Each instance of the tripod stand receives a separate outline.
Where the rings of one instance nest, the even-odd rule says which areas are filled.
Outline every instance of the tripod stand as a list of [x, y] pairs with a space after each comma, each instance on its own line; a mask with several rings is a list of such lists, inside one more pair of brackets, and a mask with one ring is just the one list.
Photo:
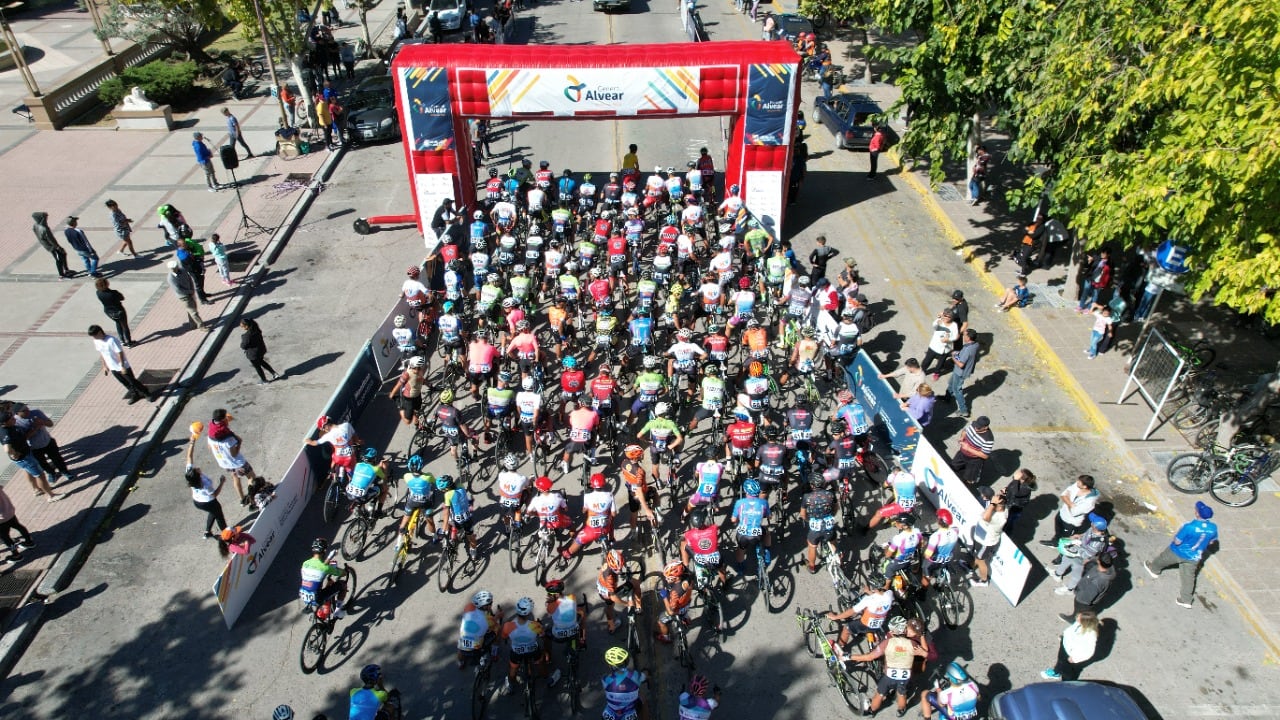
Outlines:
[[232, 186], [235, 192], [242, 216], [241, 222], [237, 231], [237, 236], [240, 230], [250, 230], [248, 237], [258, 234], [270, 234], [273, 230], [262, 225], [248, 216], [244, 206], [242, 197], [234, 169], [228, 168], [233, 181]]

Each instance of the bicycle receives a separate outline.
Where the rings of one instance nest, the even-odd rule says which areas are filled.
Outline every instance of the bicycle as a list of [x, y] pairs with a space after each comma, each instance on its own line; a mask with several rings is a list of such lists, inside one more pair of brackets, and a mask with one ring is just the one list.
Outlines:
[[337, 517], [338, 512], [342, 505], [345, 487], [348, 479], [346, 468], [339, 465], [332, 465], [327, 476], [327, 487], [323, 494], [322, 515], [325, 523], [332, 523]]
[[870, 669], [862, 666], [848, 667], [837, 655], [832, 638], [839, 633], [839, 627], [833, 627], [834, 621], [826, 620], [825, 616], [812, 610], [800, 610], [796, 616], [797, 623], [805, 636], [806, 644], [811, 656], [824, 658], [831, 685], [838, 689], [849, 708], [856, 713], [865, 713], [876, 690], [877, 679]]
[[1265, 452], [1254, 459], [1244, 468], [1227, 467], [1216, 472], [1212, 477], [1209, 488], [1210, 495], [1219, 502], [1230, 507], [1245, 507], [1254, 503], [1258, 496], [1258, 482], [1271, 474], [1279, 463], [1280, 455], [1270, 452]]
[[680, 666], [692, 672], [695, 666], [691, 652], [687, 631], [688, 620], [686, 615], [676, 613], [667, 624], [670, 630], [672, 637], [673, 652]]
[[694, 587], [695, 593], [703, 600], [703, 619], [715, 637], [725, 635], [726, 625], [723, 615], [723, 590], [720, 585], [718, 571], [695, 562], [693, 564], [695, 580]]
[[955, 629], [968, 623], [972, 616], [974, 607], [972, 596], [968, 589], [967, 574], [962, 566], [956, 574], [951, 571], [952, 564], [959, 561], [954, 560], [940, 567], [929, 586], [934, 589], [934, 604], [943, 625], [949, 629]]
[[465, 563], [469, 566], [476, 561], [475, 554], [469, 542], [470, 530], [460, 540], [457, 526], [451, 525], [442, 542], [441, 550], [436, 569], [438, 589], [442, 592], [446, 592], [457, 562], [457, 550], [460, 542], [464, 545], [467, 558]]
[[1167, 480], [1174, 489], [1187, 494], [1198, 494], [1208, 491], [1215, 476], [1221, 469], [1228, 468], [1241, 472], [1251, 463], [1259, 457], [1267, 453], [1267, 449], [1259, 445], [1247, 444], [1239, 444], [1228, 448], [1212, 446], [1198, 453], [1185, 453], [1174, 457], [1167, 466], [1166, 473]]
[[532, 659], [524, 658], [518, 662], [517, 671], [517, 680], [523, 684], [522, 693], [524, 715], [527, 720], [535, 720], [538, 716], [538, 710], [535, 697], [533, 677]]
[[665, 565], [666, 561], [666, 552], [658, 537], [662, 519], [656, 504], [656, 493], [651, 487], [646, 489], [650, 496], [649, 507], [654, 516], [652, 520], [642, 517], [636, 527], [635, 544], [639, 550], [657, 557], [660, 564]]
[[565, 654], [566, 669], [563, 679], [569, 697], [571, 713], [575, 714], [581, 711], [581, 685], [579, 677], [580, 671], [580, 651], [577, 635], [564, 642], [566, 647]]
[[502, 508], [501, 525], [504, 536], [510, 568], [513, 573], [519, 573], [519, 563], [520, 547], [522, 540], [521, 535], [522, 523], [518, 525], [515, 520], [515, 515], [518, 509], [517, 507], [509, 507], [504, 505]]
[[828, 572], [837, 598], [837, 605], [842, 611], [852, 607], [856, 604], [859, 594], [858, 589], [853, 580], [849, 578], [842, 568], [842, 559], [833, 540], [827, 540], [820, 548], [822, 562]]
[[[345, 607], [353, 607], [358, 590], [357, 572], [348, 564], [344, 564], [345, 577], [337, 581], [344, 589], [339, 591], [323, 604], [316, 604], [312, 595], [312, 601], [303, 600], [302, 612], [310, 614], [311, 624], [304, 636], [299, 657], [301, 670], [306, 674], [310, 674], [317, 669], [327, 653], [328, 639], [336, 627], [335, 606], [334, 599], [345, 591], [347, 595]], [[332, 551], [326, 561], [331, 563], [336, 557]]]
[[526, 551], [533, 553], [535, 577], [537, 583], [542, 584], [547, 577], [553, 562], [559, 562], [559, 555], [555, 548], [555, 539], [556, 531], [544, 524], [532, 535]]
[[413, 549], [414, 539], [418, 537], [418, 530], [419, 524], [424, 518], [423, 508], [415, 508], [410, 514], [408, 523], [404, 531], [399, 534], [395, 553], [393, 554], [390, 584], [396, 585], [403, 568], [407, 565], [410, 553]]
[[357, 560], [366, 547], [370, 535], [373, 531], [376, 523], [374, 510], [369, 507], [377, 498], [366, 500], [352, 500], [349, 505], [352, 516], [343, 531], [340, 542], [341, 554], [344, 559], [350, 561]]
[[483, 720], [488, 704], [492, 694], [492, 657], [493, 653], [490, 648], [485, 648], [478, 658], [472, 686], [471, 701], [472, 720]]
[[1189, 344], [1179, 340], [1168, 326], [1161, 328], [1162, 334], [1169, 343], [1183, 358], [1187, 366], [1197, 370], [1209, 366], [1216, 358], [1216, 352], [1206, 339], [1200, 339]]

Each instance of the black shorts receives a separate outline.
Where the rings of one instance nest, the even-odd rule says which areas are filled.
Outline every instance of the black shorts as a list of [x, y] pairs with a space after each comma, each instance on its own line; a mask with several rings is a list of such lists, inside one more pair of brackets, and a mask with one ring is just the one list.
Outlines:
[[[844, 628], [850, 635], [855, 637], [867, 633], [880, 632], [878, 630], [867, 627], [859, 618], [854, 617], [842, 622]], [[883, 627], [883, 618], [880, 623]]]
[[433, 504], [430, 497], [426, 497], [419, 501], [412, 500], [412, 496], [406, 496], [404, 503], [404, 510], [407, 515], [414, 510], [419, 509], [429, 510], [431, 505]]
[[910, 679], [898, 680], [892, 679], [887, 675], [883, 675], [877, 683], [877, 693], [883, 696], [887, 696], [890, 691], [894, 691], [901, 697], [907, 696]]
[[[628, 509], [633, 513], [637, 512], [641, 507], [638, 495], [632, 487], [628, 485]], [[657, 500], [655, 487], [651, 486], [647, 486], [645, 490], [646, 498], [650, 507], [654, 506]]]
[[490, 379], [493, 374], [493, 368], [491, 367], [489, 371], [481, 373], [468, 370], [467, 375], [468, 378], [472, 384], [479, 384], [483, 381]]
[[770, 474], [764, 471], [766, 466], [761, 465], [757, 478], [760, 484], [772, 486], [777, 485], [785, 478], [785, 468], [780, 468], [781, 471], [776, 474]]
[[527, 653], [519, 653], [512, 651], [508, 652], [510, 664], [517, 665], [523, 661], [527, 660], [531, 662], [539, 662], [544, 652], [540, 649], [535, 651]]
[[462, 536], [471, 535], [473, 532], [474, 517], [470, 517], [463, 521], [458, 521], [451, 518], [450, 521], [451, 526], [457, 530], [458, 535]]
[[704, 406], [699, 406], [695, 413], [694, 418], [695, 422], [700, 422], [703, 420], [713, 416], [720, 412], [719, 408], [715, 409], [711, 409]]
[[763, 533], [759, 535], [749, 536], [739, 533], [735, 533], [736, 544], [743, 549], [748, 549], [753, 548], [761, 542], [764, 536]]
[[811, 530], [808, 531], [806, 538], [808, 544], [816, 546], [832, 539], [834, 535], [834, 528], [817, 531]]
[[576, 441], [571, 441], [566, 444], [565, 452], [571, 455], [579, 453], [584, 453], [588, 450], [589, 441], [584, 441], [580, 442]]
[[973, 551], [974, 558], [977, 560], [989, 561], [994, 555], [998, 544], [989, 545], [975, 544]]
[[396, 398], [396, 407], [403, 412], [414, 414], [418, 411], [421, 406], [421, 396], [407, 397], [398, 394]]
[[445, 438], [449, 445], [455, 447], [461, 445], [464, 439], [464, 436], [460, 428], [454, 428], [457, 432], [449, 433], [443, 432], [443, 427], [441, 433]]

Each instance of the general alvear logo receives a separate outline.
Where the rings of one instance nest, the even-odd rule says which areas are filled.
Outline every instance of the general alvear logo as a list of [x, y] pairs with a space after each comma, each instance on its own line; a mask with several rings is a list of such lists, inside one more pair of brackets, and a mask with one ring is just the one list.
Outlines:
[[624, 94], [620, 88], [608, 87], [599, 87], [588, 90], [587, 83], [579, 82], [576, 77], [571, 75], [566, 78], [573, 84], [565, 86], [563, 93], [570, 102], [577, 103], [584, 101], [607, 102], [616, 102], [622, 100]]

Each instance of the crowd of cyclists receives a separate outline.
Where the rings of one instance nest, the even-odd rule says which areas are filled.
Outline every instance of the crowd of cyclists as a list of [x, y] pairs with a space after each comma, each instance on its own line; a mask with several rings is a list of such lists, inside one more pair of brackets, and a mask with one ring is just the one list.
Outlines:
[[[861, 568], [854, 540], [890, 523], [894, 534], [885, 545], [872, 547], [860, 585], [830, 618], [840, 624], [841, 662], [876, 663], [884, 672], [867, 715], [893, 693], [903, 713], [910, 679], [928, 653], [927, 633], [906, 631], [920, 616], [905, 599], [922, 592], [965, 553], [944, 509], [924, 524], [911, 475], [891, 462], [887, 445], [874, 439], [872, 417], [846, 387], [845, 373], [873, 322], [851, 257], [833, 280], [825, 275], [829, 253], [811, 255], [809, 266], [747, 211], [736, 184], [717, 198], [715, 169], [705, 148], [683, 171], [658, 167], [646, 176], [633, 166], [597, 179], [527, 161], [505, 174], [491, 167], [471, 209], [445, 202], [437, 213], [438, 248], [421, 264], [409, 268], [399, 293], [410, 310], [395, 318], [394, 338], [403, 360], [390, 394], [414, 434], [401, 490], [382, 454], [370, 447], [357, 459], [359, 439], [349, 424], [322, 421], [317, 443], [330, 445], [348, 497], [380, 514], [402, 504], [401, 533], [412, 510], [425, 509], [430, 540], [456, 536], [469, 555], [489, 551], [477, 543], [476, 521], [488, 499], [511, 533], [550, 532], [559, 556], [539, 577], [546, 603], [522, 596], [508, 618], [487, 589], [475, 592], [462, 611], [457, 649], [459, 668], [507, 648], [509, 691], [523, 662], [553, 686], [562, 678], [551, 653], [557, 642], [586, 639], [587, 597], [568, 592], [561, 574], [585, 548], [604, 547], [596, 587], [611, 635], [621, 624], [617, 610], [639, 617], [644, 577], [630, 557], [658, 558], [655, 611], [646, 627], [661, 644], [681, 635], [696, 597], [723, 597], [740, 579], [792, 563], [780, 541], [791, 533], [804, 538], [803, 565], [815, 574], [834, 549], [837, 566]], [[633, 647], [608, 649], [604, 718], [645, 717], [640, 691], [646, 676], [627, 664]], [[977, 686], [953, 663], [921, 701], [925, 717], [970, 718], [976, 715]], [[301, 597], [312, 606], [334, 596], [342, 571], [323, 560], [328, 545], [319, 539], [302, 571]], [[707, 677], [694, 672], [678, 703], [679, 718], [708, 718], [718, 701]], [[456, 464], [456, 473], [432, 474], [426, 464]], [[615, 541], [615, 524], [627, 519], [625, 541]]]

